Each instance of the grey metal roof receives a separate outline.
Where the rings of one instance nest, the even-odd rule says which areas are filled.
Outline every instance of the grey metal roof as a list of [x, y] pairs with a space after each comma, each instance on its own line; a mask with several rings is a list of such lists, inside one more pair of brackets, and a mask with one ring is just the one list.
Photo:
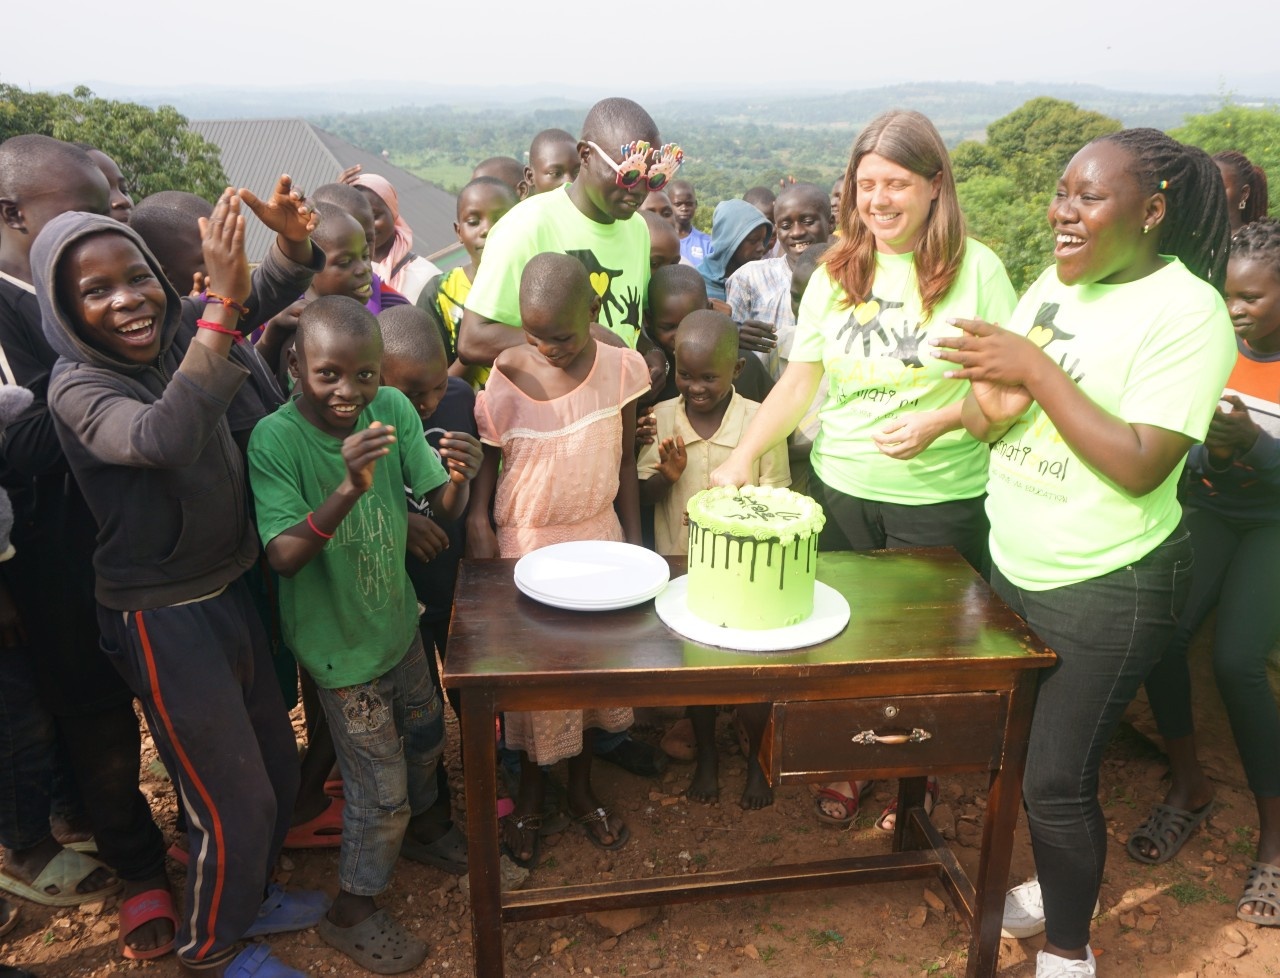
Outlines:
[[[397, 190], [401, 214], [414, 231], [414, 252], [427, 257], [458, 243], [452, 227], [456, 216], [456, 198], [442, 189], [300, 118], [284, 119], [196, 120], [189, 127], [220, 148], [222, 165], [232, 185], [249, 188], [261, 196], [270, 192], [280, 174], [287, 172], [304, 192], [337, 179], [341, 171], [358, 163], [367, 172], [384, 176]], [[269, 231], [254, 219], [247, 225], [246, 248], [250, 262], [261, 262], [274, 239]]]

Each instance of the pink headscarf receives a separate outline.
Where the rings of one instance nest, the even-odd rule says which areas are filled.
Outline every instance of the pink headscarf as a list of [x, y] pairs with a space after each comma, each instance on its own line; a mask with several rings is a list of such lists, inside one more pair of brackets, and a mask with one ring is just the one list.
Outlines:
[[400, 216], [398, 205], [398, 195], [391, 183], [381, 176], [374, 174], [361, 173], [353, 182], [355, 186], [368, 188], [381, 199], [394, 219], [394, 238], [389, 252], [384, 261], [373, 261], [373, 269], [383, 281], [391, 285], [393, 289], [400, 290], [404, 282], [408, 263], [404, 267], [392, 272], [411, 251], [414, 238], [412, 229]]

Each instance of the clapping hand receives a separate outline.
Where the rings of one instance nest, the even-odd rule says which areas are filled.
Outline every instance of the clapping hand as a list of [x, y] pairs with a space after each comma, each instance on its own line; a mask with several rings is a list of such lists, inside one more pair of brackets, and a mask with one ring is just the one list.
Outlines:
[[687, 457], [685, 445], [682, 437], [676, 436], [664, 439], [659, 446], [659, 460], [656, 470], [668, 482], [674, 484], [683, 473], [687, 465]]
[[1205, 447], [1214, 458], [1222, 460], [1230, 459], [1251, 449], [1256, 441], [1260, 430], [1257, 424], [1252, 420], [1247, 407], [1237, 395], [1227, 394], [1221, 399], [1232, 406], [1231, 412], [1224, 412], [1220, 405], [1216, 410], [1205, 439]]
[[211, 217], [199, 219], [202, 250], [207, 271], [205, 281], [205, 288], [241, 304], [248, 300], [251, 290], [251, 275], [244, 248], [245, 219], [240, 210], [240, 198], [228, 187], [216, 202]]
[[483, 460], [483, 450], [481, 444], [474, 436], [464, 432], [447, 432], [440, 438], [438, 449], [442, 462], [451, 481], [456, 484], [468, 483], [475, 478]]
[[241, 188], [238, 194], [263, 224], [289, 242], [299, 244], [308, 241], [318, 222], [318, 216], [305, 201], [301, 191], [294, 189], [291, 178], [287, 174], [280, 177], [270, 197], [264, 202], [247, 188]]

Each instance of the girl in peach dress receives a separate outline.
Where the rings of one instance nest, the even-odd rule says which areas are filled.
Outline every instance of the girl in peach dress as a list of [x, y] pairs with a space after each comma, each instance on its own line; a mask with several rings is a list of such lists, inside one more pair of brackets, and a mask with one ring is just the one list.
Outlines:
[[[595, 342], [590, 324], [597, 303], [584, 266], [572, 257], [549, 253], [536, 256], [521, 275], [520, 310], [527, 344], [507, 349], [497, 357], [485, 389], [477, 397], [476, 418], [486, 460], [473, 485], [468, 528], [468, 555], [518, 557], [538, 548], [565, 541], [596, 540], [640, 543], [638, 492], [634, 448], [636, 401], [651, 386], [647, 365], [637, 352]], [[631, 726], [632, 712], [628, 707], [580, 710], [505, 713], [506, 745], [522, 752], [521, 779], [514, 813], [503, 820], [503, 841], [517, 864], [536, 865], [545, 783], [540, 767], [568, 758], [567, 808], [592, 843], [608, 850], [622, 847], [630, 831], [595, 798], [589, 778], [594, 730], [619, 731]], [[491, 501], [496, 532], [487, 519]]]

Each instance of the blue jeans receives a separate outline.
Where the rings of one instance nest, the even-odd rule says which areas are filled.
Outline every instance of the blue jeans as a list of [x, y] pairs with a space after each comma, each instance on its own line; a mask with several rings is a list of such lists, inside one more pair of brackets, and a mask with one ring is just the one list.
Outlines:
[[1094, 579], [1045, 591], [1026, 591], [1010, 583], [996, 567], [991, 584], [1000, 596], [1059, 657], [1057, 665], [1041, 672], [1022, 788], [1036, 866], [1043, 893], [1048, 942], [1069, 950], [1088, 944], [1092, 911], [1100, 888], [1107, 844], [1105, 821], [1097, 796], [1100, 760], [1127, 707], [1171, 639], [1191, 582], [1192, 556], [1189, 533], [1181, 525], [1169, 538], [1140, 560]]
[[420, 634], [416, 633], [413, 641], [400, 663], [384, 675], [358, 685], [334, 689], [318, 688], [319, 698], [327, 718], [344, 783], [345, 806], [338, 881], [343, 891], [362, 896], [375, 896], [387, 890], [410, 818], [429, 809], [437, 798], [436, 767], [444, 745], [444, 725], [441, 698], [431, 677]]

